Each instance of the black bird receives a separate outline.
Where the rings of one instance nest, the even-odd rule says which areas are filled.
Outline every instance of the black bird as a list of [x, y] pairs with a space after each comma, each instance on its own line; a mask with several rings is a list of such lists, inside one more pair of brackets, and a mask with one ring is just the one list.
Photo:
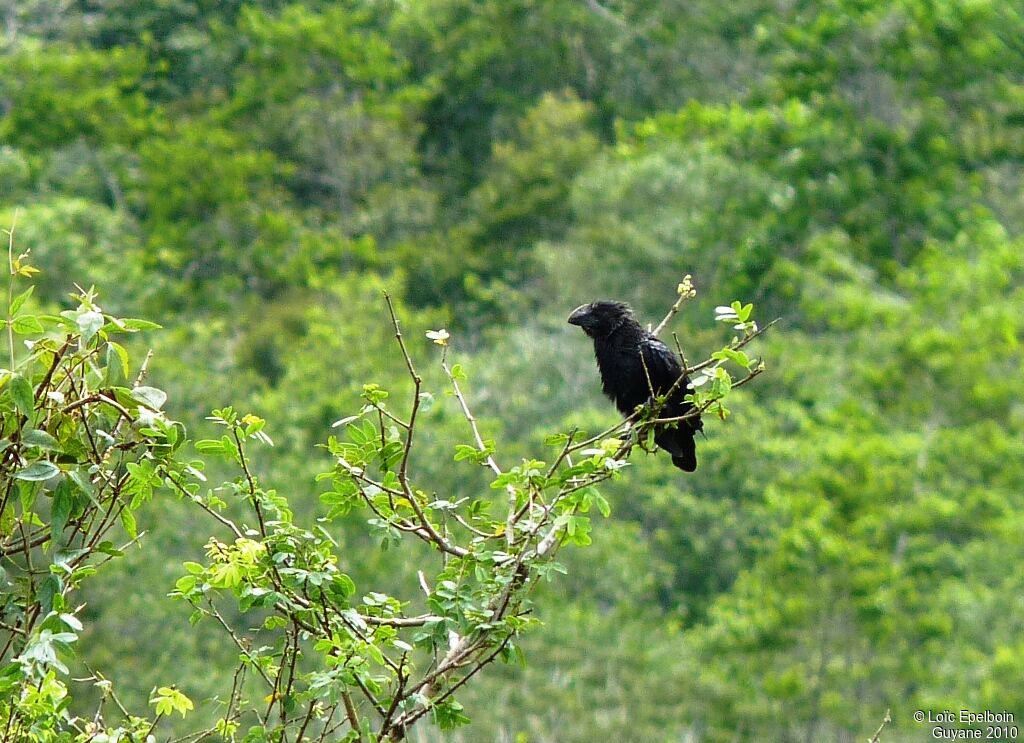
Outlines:
[[[677, 356], [664, 343], [643, 328], [636, 320], [629, 304], [613, 301], [596, 301], [576, 308], [568, 318], [568, 323], [579, 326], [594, 342], [595, 354], [605, 395], [613, 400], [621, 414], [631, 415], [637, 407], [651, 401], [651, 389], [657, 396], [668, 393], [684, 373]], [[671, 425], [667, 424], [655, 430], [655, 444], [671, 454], [674, 466], [690, 473], [696, 469], [695, 433], [704, 429], [699, 415]], [[693, 410], [693, 405], [683, 398], [694, 391], [688, 378], [676, 387], [657, 416], [662, 418], [679, 417]]]

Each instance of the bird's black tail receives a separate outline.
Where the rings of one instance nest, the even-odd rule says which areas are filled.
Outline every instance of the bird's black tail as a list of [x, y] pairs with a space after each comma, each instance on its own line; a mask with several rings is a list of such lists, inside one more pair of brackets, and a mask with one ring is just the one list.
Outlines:
[[655, 443], [660, 447], [672, 455], [673, 464], [678, 468], [687, 472], [694, 472], [697, 466], [695, 441], [692, 430], [680, 426], [672, 429], [663, 429], [655, 436]]
[[672, 461], [675, 466], [680, 469], [687, 472], [692, 472], [696, 470], [697, 462], [696, 463], [695, 447], [692, 440], [690, 440], [688, 450], [684, 442], [684, 452], [683, 456], [673, 456]]

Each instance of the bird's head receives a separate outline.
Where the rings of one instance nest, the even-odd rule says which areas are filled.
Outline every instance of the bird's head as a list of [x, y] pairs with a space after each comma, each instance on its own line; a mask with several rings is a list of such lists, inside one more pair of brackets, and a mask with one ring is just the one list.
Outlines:
[[570, 315], [567, 322], [580, 327], [589, 337], [600, 338], [607, 336], [625, 321], [633, 318], [632, 308], [623, 302], [600, 300], [576, 308]]

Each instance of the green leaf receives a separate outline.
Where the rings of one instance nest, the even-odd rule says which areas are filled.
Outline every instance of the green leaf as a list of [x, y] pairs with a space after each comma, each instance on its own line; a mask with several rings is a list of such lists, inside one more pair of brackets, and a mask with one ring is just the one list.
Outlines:
[[83, 341], [87, 342], [92, 339], [104, 324], [104, 319], [101, 313], [94, 311], [88, 311], [79, 315], [77, 319], [77, 325], [82, 337]]
[[35, 402], [33, 389], [29, 381], [23, 376], [18, 373], [12, 376], [8, 385], [11, 396], [19, 412], [27, 418], [31, 417]]
[[13, 299], [9, 309], [9, 313], [11, 316], [15, 316], [21, 308], [25, 302], [32, 294], [34, 290], [34, 285], [33, 285]]
[[131, 390], [130, 394], [132, 398], [141, 404], [154, 410], [160, 410], [166, 401], [167, 397], [165, 392], [156, 388], [145, 386], [139, 386]]
[[404, 447], [402, 443], [397, 441], [390, 441], [379, 452], [384, 468], [390, 468], [400, 462], [404, 454]]
[[149, 703], [154, 706], [158, 715], [165, 716], [177, 711], [184, 717], [194, 706], [191, 700], [181, 692], [171, 687], [160, 687], [157, 691], [155, 696], [150, 699]]
[[39, 486], [35, 484], [17, 483], [16, 488], [23, 512], [27, 514], [33, 509], [36, 499], [40, 490]]
[[60, 472], [59, 468], [51, 462], [45, 461], [37, 461], [20, 470], [15, 473], [15, 478], [20, 480], [31, 481], [42, 481], [47, 480]]
[[126, 330], [133, 331], [137, 331], [162, 328], [162, 326], [156, 323], [147, 320], [130, 318], [121, 318], [120, 322]]
[[748, 369], [753, 363], [743, 351], [739, 351], [728, 348], [724, 348], [719, 351], [713, 352], [712, 359], [720, 361], [725, 360], [730, 360]]
[[123, 551], [115, 547], [113, 541], [105, 540], [96, 545], [95, 551], [113, 557], [120, 557], [124, 555]]
[[347, 598], [355, 593], [356, 587], [352, 579], [347, 575], [340, 573], [334, 576], [333, 581], [335, 585], [343, 596]]
[[214, 587], [221, 588], [230, 588], [240, 586], [242, 578], [242, 570], [240, 566], [234, 563], [220, 563], [213, 568], [211, 572], [210, 582]]
[[355, 444], [363, 444], [377, 441], [379, 437], [378, 431], [371, 421], [363, 420], [356, 424], [348, 425], [347, 432], [349, 437]]
[[372, 404], [377, 405], [381, 404], [389, 395], [388, 391], [381, 388], [376, 384], [364, 384], [363, 387], [362, 397]]
[[462, 725], [468, 724], [470, 720], [463, 712], [463, 707], [460, 703], [453, 699], [449, 698], [433, 706], [431, 710], [434, 721], [441, 730], [449, 730]]
[[30, 315], [25, 315], [14, 319], [11, 324], [12, 329], [19, 335], [28, 335], [42, 333], [44, 329], [36, 316]]
[[0, 694], [4, 694], [22, 683], [25, 675], [27, 672], [20, 663], [11, 663], [4, 667], [0, 672]]
[[554, 446], [563, 447], [569, 440], [569, 435], [564, 433], [558, 433], [546, 436], [543, 442], [545, 446]]
[[94, 486], [87, 473], [77, 468], [69, 470], [68, 474], [70, 478], [79, 489], [96, 504], [95, 490]]
[[220, 440], [211, 440], [210, 439], [197, 441], [194, 445], [198, 452], [206, 454], [222, 454], [225, 450], [223, 442]]
[[37, 429], [30, 429], [23, 434], [22, 439], [22, 443], [26, 445], [40, 448], [45, 450], [58, 451], [61, 449], [59, 442], [47, 432]]
[[55, 542], [63, 531], [67, 523], [75, 503], [70, 482], [64, 478], [54, 491], [51, 513], [51, 535]]
[[114, 342], [108, 342], [106, 355], [107, 377], [107, 384], [118, 386], [124, 383], [129, 372], [129, 357], [127, 351], [120, 345]]
[[137, 523], [133, 513], [128, 507], [121, 510], [120, 519], [123, 527], [130, 538], [134, 539], [138, 537]]

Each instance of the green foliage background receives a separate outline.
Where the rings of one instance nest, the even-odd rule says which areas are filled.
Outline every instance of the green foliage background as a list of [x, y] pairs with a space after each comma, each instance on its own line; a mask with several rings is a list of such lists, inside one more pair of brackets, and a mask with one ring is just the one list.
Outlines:
[[[1024, 237], [1024, 6], [1015, 0], [832, 0], [821, 2], [434, 0], [289, 3], [113, 0], [103, 3], [21, 2], [6, 6], [0, 58], [0, 222], [17, 221], [16, 242], [43, 271], [32, 302], [66, 309], [73, 284], [98, 285], [105, 310], [160, 320], [152, 378], [171, 394], [167, 408], [201, 435], [209, 408], [227, 404], [265, 416], [276, 444], [258, 466], [311, 515], [319, 508], [313, 476], [327, 461], [314, 447], [353, 405], [364, 383], [405, 384], [379, 291], [389, 287], [421, 352], [426, 328], [450, 327], [486, 435], [507, 441], [506, 456], [532, 454], [547, 432], [616, 420], [600, 393], [587, 341], [563, 323], [572, 306], [601, 296], [630, 300], [646, 320], [658, 321], [683, 273], [693, 274], [701, 294], [672, 325], [694, 356], [724, 341], [709, 319], [714, 304], [752, 299], [761, 317], [783, 317], [766, 342], [769, 374], [738, 393], [729, 422], [709, 428], [697, 474], [684, 478], [660, 457], [642, 458], [606, 493], [614, 509], [587, 552], [566, 556], [570, 574], [538, 597], [545, 628], [527, 639], [528, 666], [490, 668], [462, 700], [474, 725], [448, 735], [452, 741], [850, 741], [868, 736], [892, 707], [886, 740], [929, 741], [930, 729], [912, 721], [914, 709], [1007, 710], [1024, 717]], [[198, 555], [207, 534], [184, 505], [166, 499], [142, 514], [147, 546], [91, 587], [81, 652], [142, 709], [152, 687], [174, 682], [195, 701], [225, 692], [235, 651], [167, 598], [183, 561]], [[464, 422], [447, 402], [427, 414], [435, 438], [418, 463], [456, 498], [482, 485], [449, 467]], [[377, 548], [354, 520], [342, 539], [356, 585], [405, 583], [417, 567]]]

